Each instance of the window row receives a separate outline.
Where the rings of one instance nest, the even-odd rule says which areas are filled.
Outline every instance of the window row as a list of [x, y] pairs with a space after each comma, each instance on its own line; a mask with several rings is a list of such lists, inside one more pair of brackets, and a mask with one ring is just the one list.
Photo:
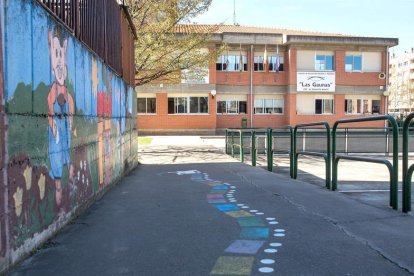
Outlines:
[[[247, 54], [245, 53], [229, 53], [231, 54], [221, 55], [216, 62], [216, 71], [248, 71]], [[284, 57], [279, 54], [271, 54], [265, 57], [264, 53], [260, 53], [254, 55], [254, 71], [258, 72], [262, 72], [266, 71], [275, 72], [283, 71], [284, 65]]]
[[[321, 51], [299, 50], [297, 53], [297, 71], [309, 71], [313, 70], [318, 71], [336, 71], [335, 56], [335, 51]], [[347, 52], [345, 55], [345, 59], [344, 68], [345, 72], [382, 72], [382, 56], [381, 52]]]
[[[209, 114], [209, 101], [208, 97], [168, 97], [168, 114]], [[380, 114], [381, 100], [361, 98], [347, 98], [344, 103], [344, 110], [345, 114]], [[297, 102], [297, 109], [299, 114], [334, 114], [334, 99], [321, 99], [317, 98], [313, 100], [313, 108], [311, 107], [312, 102], [307, 101]], [[254, 99], [254, 114], [284, 114], [284, 99]], [[247, 101], [243, 100], [217, 100], [217, 114], [247, 114]], [[138, 98], [137, 112], [140, 114], [154, 114], [157, 112], [156, 107], [156, 98]]]
[[380, 112], [380, 108], [381, 102], [380, 100], [376, 100], [364, 99], [360, 98], [362, 99], [346, 99], [345, 102], [345, 110], [344, 110], [346, 114], [365, 114], [369, 113], [374, 114], [379, 114]]

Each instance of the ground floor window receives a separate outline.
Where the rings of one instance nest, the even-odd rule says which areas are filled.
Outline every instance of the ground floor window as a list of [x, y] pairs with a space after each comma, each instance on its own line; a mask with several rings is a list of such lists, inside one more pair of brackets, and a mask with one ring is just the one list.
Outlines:
[[208, 97], [169, 97], [168, 100], [168, 114], [207, 114], [208, 112]]
[[346, 114], [378, 114], [380, 111], [380, 105], [381, 101], [380, 100], [376, 100], [360, 98], [361, 99], [345, 99], [345, 110], [344, 110]]
[[138, 98], [137, 101], [137, 113], [146, 114], [155, 114], [156, 112], [156, 98], [154, 97], [149, 97], [147, 98]]
[[315, 99], [315, 114], [333, 114], [334, 112], [334, 100], [332, 99]]
[[257, 114], [283, 114], [284, 103], [284, 99], [259, 99], [254, 101], [254, 113]]
[[247, 114], [247, 102], [245, 101], [231, 100], [226, 100], [224, 101], [217, 101], [217, 114], [238, 114], [243, 113]]

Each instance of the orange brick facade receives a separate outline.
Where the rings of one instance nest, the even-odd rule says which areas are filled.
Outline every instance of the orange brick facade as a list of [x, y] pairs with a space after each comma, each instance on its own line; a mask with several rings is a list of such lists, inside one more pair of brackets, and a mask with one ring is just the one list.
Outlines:
[[[227, 128], [240, 128], [243, 119], [247, 120], [247, 127], [261, 128], [285, 126], [289, 125], [293, 126], [303, 123], [326, 121], [331, 125], [339, 119], [371, 116], [371, 114], [345, 114], [345, 100], [348, 92], [343, 92], [339, 89], [330, 94], [334, 101], [334, 114], [300, 114], [297, 110], [297, 95], [304, 92], [291, 91], [297, 86], [298, 48], [293, 45], [288, 45], [283, 49], [284, 65], [284, 70], [280, 72], [251, 72], [252, 67], [250, 47], [244, 48], [247, 55], [248, 71], [240, 72], [216, 71], [216, 64], [209, 64], [209, 85], [214, 85], [222, 89], [231, 88], [231, 92], [217, 90], [217, 95], [224, 93], [228, 95], [237, 93], [238, 89], [243, 90], [242, 94], [247, 98], [247, 114], [217, 114], [217, 96], [213, 97], [207, 90], [202, 96], [209, 95], [209, 114], [188, 114], [182, 115], [168, 114], [168, 92], [161, 88], [155, 92], [157, 99], [157, 113], [152, 115], [138, 114], [138, 129], [142, 131], [152, 131], [174, 130], [192, 132], [190, 131], [207, 130], [214, 131]], [[387, 113], [386, 99], [383, 95], [383, 90], [386, 85], [386, 80], [379, 78], [379, 72], [345, 72], [345, 63], [346, 49], [337, 50], [334, 51], [335, 77], [335, 85], [351, 93], [350, 95], [375, 95], [376, 99], [380, 99], [380, 114]], [[252, 105], [257, 94], [253, 92], [258, 85], [265, 91], [260, 94], [276, 94], [283, 98], [284, 103], [283, 114], [252, 114], [253, 109]], [[381, 72], [386, 72], [387, 66], [387, 55], [386, 46], [376, 51], [381, 53]], [[360, 127], [384, 127], [384, 121], [348, 125]], [[321, 45], [313, 47], [316, 52]], [[324, 45], [325, 51], [328, 46]], [[252, 85], [253, 91], [249, 90]], [[327, 93], [322, 91], [321, 95]], [[359, 89], [364, 90], [359, 93]]]

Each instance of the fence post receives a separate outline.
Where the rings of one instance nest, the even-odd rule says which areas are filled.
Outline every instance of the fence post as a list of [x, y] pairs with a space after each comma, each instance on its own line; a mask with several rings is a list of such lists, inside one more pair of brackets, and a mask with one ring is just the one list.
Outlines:
[[243, 164], [244, 160], [244, 154], [243, 139], [243, 132], [244, 131], [240, 130], [240, 151], [239, 149], [240, 157], [240, 162], [242, 162]]
[[256, 166], [256, 132], [254, 129], [251, 133], [251, 152], [252, 166]]
[[348, 133], [349, 129], [347, 128], [345, 128], [345, 154], [348, 154]]
[[303, 130], [302, 143], [302, 151], [306, 151], [306, 129]]
[[226, 128], [225, 133], [225, 153], [228, 154], [228, 131]]
[[385, 151], [386, 156], [389, 156], [389, 127], [387, 127], [386, 130], [386, 138], [385, 136], [386, 140], [386, 144], [385, 142], [386, 146]]
[[231, 134], [231, 155], [233, 159], [234, 157], [234, 131], [232, 131]]
[[408, 142], [409, 134], [409, 127], [411, 122], [414, 117], [414, 113], [409, 114], [404, 122], [403, 129], [403, 165], [402, 169], [403, 187], [403, 196], [402, 211], [406, 213], [411, 211], [411, 179], [413, 171], [413, 166], [408, 167], [408, 158], [409, 146]]
[[267, 143], [266, 147], [267, 159], [267, 167], [268, 171], [272, 172], [273, 168], [273, 156], [272, 143], [273, 145], [272, 138], [272, 129], [268, 128], [267, 131]]
[[290, 135], [290, 150], [289, 154], [290, 164], [290, 177], [293, 178], [294, 172], [294, 158], [295, 158], [293, 150], [294, 144], [295, 142], [293, 132], [293, 128], [291, 127], [289, 127]]

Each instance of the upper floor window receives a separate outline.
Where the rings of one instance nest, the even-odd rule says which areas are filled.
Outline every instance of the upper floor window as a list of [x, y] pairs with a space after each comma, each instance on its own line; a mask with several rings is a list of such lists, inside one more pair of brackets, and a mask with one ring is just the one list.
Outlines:
[[345, 60], [345, 71], [348, 72], [358, 71], [362, 71], [362, 55], [346, 55]]
[[328, 55], [316, 54], [315, 61], [315, 70], [318, 71], [333, 71], [334, 69], [334, 55]]
[[247, 58], [247, 56], [245, 52], [240, 53], [235, 51], [233, 52], [229, 52], [228, 54], [220, 56], [217, 61], [216, 64], [216, 70], [219, 71], [248, 71]]
[[154, 97], [150, 97], [152, 98], [138, 98], [137, 101], [137, 113], [146, 114], [155, 114], [156, 112], [156, 98]]
[[[283, 71], [284, 58], [281, 56], [276, 54], [272, 54], [267, 57], [267, 68], [269, 72], [274, 72]], [[254, 56], [254, 71], [257, 72], [262, 72], [266, 70], [264, 62], [264, 55], [265, 54], [261, 53], [259, 54]]]
[[208, 97], [169, 97], [168, 100], [168, 114], [204, 114], [208, 113]]
[[269, 60], [268, 65], [269, 63], [269, 71], [272, 72], [284, 71], [284, 57], [279, 55], [274, 55], [276, 56], [269, 56]]
[[222, 101], [217, 101], [217, 114], [238, 114], [243, 113], [247, 114], [247, 103], [246, 101], [232, 100], [224, 100]]
[[262, 56], [256, 56], [255, 54], [254, 59], [254, 71], [260, 71], [258, 72], [263, 71], [264, 71], [264, 57]]

